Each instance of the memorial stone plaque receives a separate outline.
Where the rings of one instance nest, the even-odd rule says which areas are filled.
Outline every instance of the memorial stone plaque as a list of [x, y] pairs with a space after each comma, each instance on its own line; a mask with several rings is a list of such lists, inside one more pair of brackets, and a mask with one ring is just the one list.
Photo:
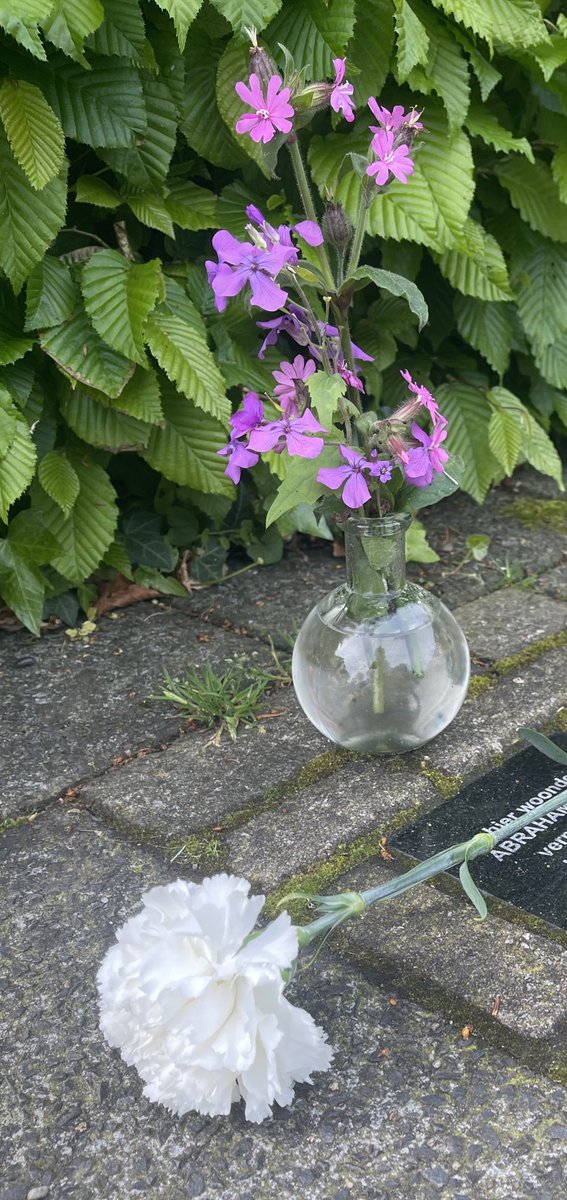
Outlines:
[[[458, 795], [443, 804], [391, 839], [392, 846], [421, 861], [481, 831], [495, 832], [527, 812], [533, 812], [533, 819], [519, 832], [499, 843], [494, 850], [471, 863], [471, 873], [483, 892], [506, 901], [563, 929], [567, 929], [567, 803], [538, 819], [538, 808], [554, 795], [567, 790], [567, 766], [555, 763], [531, 746], [461, 791]], [[567, 751], [567, 734], [554, 735], [553, 740]]]

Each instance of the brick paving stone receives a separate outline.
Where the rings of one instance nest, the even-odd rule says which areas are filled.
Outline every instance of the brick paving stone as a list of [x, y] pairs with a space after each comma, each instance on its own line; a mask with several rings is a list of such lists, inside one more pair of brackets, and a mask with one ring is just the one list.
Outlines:
[[539, 590], [559, 600], [567, 600], [567, 560], [548, 572], [544, 572], [538, 579], [537, 586]]
[[492, 595], [475, 600], [458, 608], [454, 613], [467, 638], [472, 656], [490, 660], [499, 659], [516, 654], [528, 645], [541, 641], [549, 636], [567, 630], [567, 606], [526, 589], [507, 588]]
[[97, 1023], [95, 972], [118, 924], [136, 911], [142, 891], [174, 874], [139, 846], [112, 833], [89, 815], [66, 809], [41, 813], [32, 826], [10, 831], [0, 840], [3, 965], [6, 969], [0, 1018], [4, 1043], [0, 1096], [2, 1197], [25, 1199], [33, 1188], [48, 1188], [49, 1200], [139, 1200], [257, 1200], [335, 1200], [351, 1195], [352, 1200], [427, 1200], [440, 1194], [488, 1200], [558, 1197], [565, 1194], [566, 1172], [561, 1123], [567, 1104], [566, 1090], [478, 1038], [462, 1039], [459, 1025], [400, 996], [394, 1007], [388, 979], [371, 979], [325, 949], [306, 972], [300, 972], [289, 994], [324, 1026], [336, 1051], [332, 1071], [315, 1077], [314, 1087], [299, 1085], [292, 1109], [276, 1109], [272, 1120], [259, 1126], [247, 1125], [238, 1106], [228, 1118], [209, 1119], [190, 1113], [181, 1119], [142, 1099], [142, 1082], [103, 1041]]
[[186, 723], [177, 709], [163, 703], [142, 703], [147, 697], [160, 691], [164, 667], [175, 676], [189, 666], [199, 667], [208, 662], [219, 670], [228, 659], [242, 656], [265, 664], [270, 658], [265, 646], [207, 625], [202, 627], [183, 610], [144, 603], [120, 615], [116, 620], [101, 620], [94, 635], [85, 640], [70, 641], [61, 631], [37, 640], [23, 634], [5, 635], [0, 644], [0, 677], [4, 706], [1, 773], [0, 817], [33, 810], [75, 783], [109, 767], [115, 757], [173, 739]]

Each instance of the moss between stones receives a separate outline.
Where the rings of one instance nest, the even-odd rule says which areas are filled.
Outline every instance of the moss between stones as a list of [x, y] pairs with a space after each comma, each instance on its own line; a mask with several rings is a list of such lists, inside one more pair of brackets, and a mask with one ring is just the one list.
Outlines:
[[471, 677], [467, 694], [467, 698], [473, 700], [477, 699], [483, 695], [495, 685], [496, 681], [496, 677], [491, 675], [477, 675]]
[[459, 775], [452, 776], [440, 769], [435, 768], [422, 765], [420, 769], [422, 774], [432, 783], [444, 799], [449, 799], [458, 793], [462, 787], [463, 783], [463, 777]]
[[531, 529], [547, 528], [562, 534], [567, 534], [567, 501], [559, 499], [553, 500], [548, 500], [528, 498], [519, 498], [511, 503], [506, 505], [503, 511], [507, 514], [514, 517]]
[[512, 672], [536, 661], [546, 653], [567, 645], [567, 629], [550, 635], [525, 647], [515, 654], [495, 660], [491, 668], [487, 673], [474, 676], [470, 680], [467, 698], [471, 700], [478, 699], [494, 686], [498, 680]]
[[9, 817], [0, 822], [0, 836], [11, 830], [16, 829], [26, 824], [30, 824], [37, 818], [38, 814], [36, 811], [32, 813], [13, 818]]

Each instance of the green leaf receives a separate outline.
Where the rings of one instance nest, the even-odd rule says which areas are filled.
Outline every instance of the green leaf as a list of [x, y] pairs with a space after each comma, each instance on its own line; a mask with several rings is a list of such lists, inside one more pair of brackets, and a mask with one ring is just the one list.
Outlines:
[[522, 325], [533, 346], [541, 351], [567, 333], [567, 249], [539, 239], [537, 247], [532, 254], [517, 254], [514, 265], [514, 276], [518, 293], [518, 311]]
[[246, 34], [247, 29], [253, 28], [257, 31], [262, 30], [272, 19], [282, 7], [282, 0], [211, 0], [215, 7], [230, 24], [236, 34]]
[[308, 389], [312, 404], [316, 409], [320, 423], [328, 430], [332, 427], [334, 414], [339, 409], [339, 400], [346, 394], [346, 384], [340, 375], [330, 376], [325, 371], [317, 371], [307, 382]]
[[64, 222], [67, 200], [65, 179], [61, 177], [52, 180], [39, 192], [34, 191], [25, 174], [15, 161], [4, 133], [0, 129], [0, 224], [2, 228], [2, 238], [0, 242], [0, 266], [8, 277], [15, 291], [19, 292], [32, 267], [41, 259]]
[[360, 267], [353, 272], [351, 279], [372, 282], [378, 287], [395, 296], [402, 296], [407, 302], [412, 312], [418, 317], [419, 329], [422, 329], [428, 320], [428, 308], [422, 293], [416, 285], [403, 277], [391, 272], [369, 266]]
[[105, 552], [103, 560], [105, 564], [110, 566], [130, 580], [133, 578], [132, 567], [124, 545], [120, 538], [114, 540]]
[[287, 512], [301, 504], [314, 504], [326, 491], [325, 485], [317, 481], [317, 474], [322, 467], [333, 467], [339, 465], [339, 451], [337, 446], [327, 446], [316, 460], [293, 457], [291, 461], [285, 478], [282, 482], [266, 516], [266, 527], [270, 526]]
[[47, 255], [32, 270], [27, 280], [26, 301], [26, 329], [31, 330], [52, 327], [66, 321], [73, 313], [78, 297], [78, 292], [70, 271], [67, 265], [57, 258]]
[[138, 71], [123, 60], [103, 57], [92, 59], [91, 69], [87, 71], [79, 64], [70, 62], [59, 56], [54, 56], [50, 64], [51, 70], [42, 76], [42, 86], [68, 137], [92, 147], [123, 147], [133, 145], [136, 137], [146, 132], [146, 113], [142, 87]]
[[77, 202], [92, 204], [98, 207], [107, 208], [115, 208], [122, 202], [117, 192], [100, 178], [85, 176], [81, 176], [76, 180], [75, 189]]
[[[515, 412], [508, 409], [504, 406], [495, 408], [490, 419], [489, 432], [489, 446], [494, 456], [503, 468], [507, 475], [511, 475], [518, 463], [522, 447], [524, 436], [521, 425]], [[491, 391], [488, 398], [497, 404], [497, 398]]]
[[70, 513], [78, 496], [80, 485], [79, 478], [75, 469], [63, 450], [53, 450], [46, 453], [39, 463], [38, 472], [39, 481], [43, 489], [51, 499], [61, 510], [65, 517]]
[[478, 912], [480, 920], [485, 920], [488, 915], [488, 911], [485, 899], [479, 890], [470, 873], [466, 856], [459, 869], [459, 876], [461, 884], [467, 896]]
[[411, 514], [415, 514], [425, 507], [429, 507], [452, 494], [461, 486], [465, 473], [465, 464], [460, 456], [452, 454], [445, 466], [444, 473], [436, 474], [431, 484], [423, 488], [408, 485], [404, 485], [396, 495], [396, 505], [398, 510]]
[[16, 432], [16, 424], [18, 416], [18, 411], [16, 407], [13, 403], [9, 393], [1, 384], [0, 386], [0, 459], [4, 457], [13, 442]]
[[112, 398], [118, 397], [134, 372], [134, 364], [108, 346], [96, 332], [86, 312], [79, 310], [69, 321], [40, 334], [41, 347], [57, 364], [64, 373], [79, 382], [104, 392]]
[[149, 439], [151, 426], [133, 417], [117, 411], [107, 404], [98, 402], [95, 397], [79, 385], [61, 401], [61, 414], [79, 438], [88, 444], [117, 452], [131, 450], [139, 450], [145, 447]]
[[442, 101], [447, 113], [450, 130], [456, 130], [462, 126], [468, 110], [470, 97], [469, 69], [453, 30], [432, 11], [430, 6], [414, 0], [416, 11], [429, 38], [429, 50], [423, 71], [418, 66], [409, 78], [410, 85], [427, 94], [434, 92]]
[[217, 348], [216, 358], [226, 383], [226, 387], [243, 386], [248, 390], [252, 389], [262, 392], [275, 386], [270, 366], [261, 361], [229, 336], [224, 323], [217, 321], [212, 327], [211, 332]]
[[[137, 367], [132, 377], [128, 382], [118, 398], [114, 399], [112, 407], [117, 410], [135, 418], [140, 421], [155, 424], [161, 422], [163, 418], [163, 413], [160, 398], [160, 390], [158, 380], [154, 370]], [[95, 397], [100, 403], [108, 403], [108, 398], [101, 393], [97, 393]]]
[[551, 166], [553, 178], [557, 186], [560, 200], [567, 205], [567, 145], [559, 147], [554, 155]]
[[9, 452], [0, 460], [0, 519], [7, 523], [9, 510], [14, 501], [20, 497], [31, 482], [34, 474], [36, 459], [36, 450], [27, 425], [22, 419], [17, 419], [15, 434], [9, 448]]
[[535, 0], [432, 0], [434, 5], [487, 41], [491, 49], [494, 41], [502, 42], [507, 45], [521, 47], [530, 46], [547, 39], [547, 30], [543, 20], [541, 11]]
[[114, 171], [124, 176], [130, 189], [151, 192], [163, 184], [167, 176], [176, 144], [177, 130], [177, 108], [170, 91], [165, 81], [141, 74], [147, 124], [142, 137], [137, 138], [135, 146], [122, 146], [117, 149], [108, 149], [104, 154], [105, 160]]
[[143, 567], [139, 567], [134, 572], [133, 580], [144, 587], [154, 589], [165, 595], [173, 595], [187, 598], [187, 589], [173, 576], [164, 576], [160, 571]]
[[43, 22], [43, 30], [45, 35], [55, 46], [77, 62], [88, 68], [89, 64], [85, 56], [83, 47], [85, 39], [100, 26], [104, 19], [104, 10], [99, 0], [57, 0], [51, 5], [49, 19]]
[[454, 307], [458, 330], [462, 338], [476, 349], [480, 353], [499, 375], [504, 375], [509, 365], [513, 334], [513, 327], [508, 304], [488, 302], [461, 295], [455, 295]]
[[546, 432], [517, 397], [507, 389], [499, 387], [490, 391], [489, 396], [501, 409], [507, 413], [511, 421], [514, 416], [521, 432], [522, 440], [521, 452], [523, 459], [531, 464], [535, 469], [551, 476], [557, 481], [559, 486], [563, 491], [563, 468], [556, 450]]
[[379, 95], [388, 75], [394, 36], [393, 0], [357, 0], [355, 12], [356, 18], [354, 36], [348, 47], [349, 58], [359, 70], [356, 80], [355, 92], [357, 105], [365, 104], [370, 96]]
[[193, 327], [180, 317], [158, 310], [149, 318], [146, 328], [146, 340], [148, 347], [169, 379], [174, 381], [181, 392], [202, 409], [213, 416], [228, 428], [231, 411], [231, 404], [226, 394], [224, 381], [204, 337]]
[[554, 743], [551, 739], [539, 732], [529, 727], [520, 727], [517, 732], [526, 741], [530, 743], [543, 754], [550, 759], [563, 765], [567, 764], [567, 753]]
[[464, 462], [465, 468], [460, 486], [481, 504], [495, 475], [496, 464], [489, 447], [488, 431], [492, 410], [484, 394], [475, 388], [461, 383], [442, 384], [437, 390], [437, 398], [441, 409], [448, 421], [448, 436], [446, 445], [451, 454], [457, 454]]
[[554, 387], [561, 388], [567, 388], [567, 335], [563, 335], [551, 345], [540, 351], [536, 347], [535, 356], [536, 366], [545, 379]]
[[146, 34], [143, 16], [137, 0], [104, 0], [104, 23], [88, 38], [88, 47], [98, 54], [127, 58], [137, 62], [143, 62], [145, 51]]
[[38, 24], [46, 20], [52, 8], [53, 0], [2, 0], [0, 7], [0, 26], [9, 34], [25, 49], [38, 59], [46, 60], [45, 50], [39, 33]]
[[39, 638], [41, 630], [40, 626], [43, 610], [45, 591], [45, 580], [39, 568], [28, 561], [9, 541], [0, 542], [0, 593], [7, 606], [13, 611], [20, 621]]
[[307, 79], [323, 80], [334, 75], [332, 61], [335, 56], [343, 56], [353, 33], [355, 17], [354, 10], [354, 0], [286, 0], [278, 15], [271, 23], [266, 35], [266, 41], [274, 54], [280, 56], [279, 43], [284, 44], [293, 58], [297, 71], [305, 70]]
[[165, 424], [163, 428], [154, 428], [144, 457], [152, 467], [174, 482], [193, 488], [205, 493], [234, 495], [234, 487], [224, 474], [225, 462], [218, 454], [218, 450], [225, 444], [226, 435], [220, 424], [171, 389], [166, 392], [163, 400]]
[[471, 135], [481, 138], [485, 143], [494, 147], [497, 151], [521, 153], [533, 163], [534, 159], [532, 147], [526, 138], [517, 138], [502, 125], [496, 116], [491, 113], [484, 105], [472, 104], [466, 118], [466, 126]]
[[59, 546], [55, 538], [46, 528], [39, 514], [32, 509], [28, 508], [19, 512], [10, 522], [8, 529], [8, 540], [11, 547], [26, 561], [40, 565], [50, 563], [51, 557], [59, 551]]
[[184, 50], [189, 28], [195, 19], [202, 5], [202, 0], [155, 0], [159, 7], [169, 15], [173, 21], [180, 49]]
[[279, 142], [276, 136], [266, 147], [261, 143], [254, 142], [248, 135], [240, 135], [235, 132], [236, 122], [243, 112], [249, 111], [235, 91], [235, 85], [237, 81], [248, 78], [250, 70], [248, 49], [245, 43], [235, 36], [226, 46], [218, 65], [216, 90], [218, 109], [231, 135], [245, 155], [252, 159], [267, 178], [273, 176], [277, 152], [275, 148]]
[[74, 505], [68, 515], [64, 515], [60, 507], [39, 486], [35, 484], [34, 506], [42, 515], [47, 527], [61, 546], [61, 552], [52, 559], [52, 566], [72, 584], [82, 583], [95, 569], [113, 540], [118, 518], [115, 491], [107, 474], [102, 467], [77, 454], [73, 456], [73, 465], [79, 480], [79, 492]]
[[161, 519], [157, 513], [139, 509], [135, 509], [125, 514], [121, 522], [121, 529], [125, 548], [131, 562], [149, 568], [155, 568], [170, 571], [175, 568], [178, 558], [178, 552], [160, 532]]
[[204, 229], [218, 227], [217, 198], [214, 193], [190, 180], [179, 179], [170, 183], [166, 203], [167, 209], [173, 221], [183, 229], [198, 231]]
[[442, 273], [457, 290], [464, 294], [483, 300], [494, 301], [512, 299], [513, 295], [502, 250], [494, 238], [483, 229], [476, 221], [469, 219], [465, 224], [461, 237], [460, 245], [448, 250], [436, 259]]
[[522, 217], [532, 229], [558, 242], [567, 242], [567, 205], [561, 202], [557, 185], [554, 180], [549, 167], [541, 160], [531, 163], [515, 158], [498, 163], [495, 169], [497, 177], [509, 193], [512, 205], [519, 210]]
[[453, 31], [457, 39], [465, 50], [477, 78], [482, 100], [486, 100], [502, 77], [501, 73], [479, 52], [470, 38], [455, 28]]
[[424, 563], [439, 561], [439, 556], [432, 547], [428, 544], [425, 529], [422, 523], [414, 518], [406, 534], [406, 560]]
[[61, 124], [38, 88], [25, 82], [6, 78], [0, 86], [0, 116], [15, 157], [34, 188], [39, 189], [58, 175], [64, 160], [65, 141]]
[[395, 24], [397, 48], [397, 76], [399, 82], [403, 82], [407, 79], [413, 68], [419, 64], [423, 66], [427, 64], [429, 52], [429, 39], [426, 29], [413, 10], [407, 0], [395, 0]]
[[142, 264], [132, 263], [119, 253], [112, 250], [101, 250], [91, 256], [83, 267], [81, 285], [85, 307], [100, 337], [121, 354], [144, 366], [148, 364], [144, 349], [143, 334], [145, 322], [157, 301], [161, 277], [161, 264], [158, 258]]
[[564, 65], [567, 61], [567, 41], [565, 37], [552, 33], [545, 41], [533, 47], [532, 53], [539, 65], [545, 80], [549, 81], [557, 68]]
[[25, 355], [33, 347], [33, 340], [23, 337], [17, 332], [12, 332], [11, 325], [3, 318], [2, 323], [5, 328], [0, 328], [0, 366], [8, 366], [15, 363]]
[[127, 203], [138, 220], [150, 228], [159, 230], [172, 238], [174, 237], [173, 223], [167, 209], [165, 200], [161, 195], [145, 193], [138, 195], [131, 194], [127, 198]]
[[225, 124], [218, 107], [216, 89], [217, 68], [226, 44], [222, 39], [211, 39], [202, 28], [196, 28], [192, 33], [186, 56], [188, 76], [191, 80], [191, 90], [187, 89], [180, 119], [180, 128], [192, 148], [210, 162], [230, 170], [247, 161], [246, 153], [238, 145]]

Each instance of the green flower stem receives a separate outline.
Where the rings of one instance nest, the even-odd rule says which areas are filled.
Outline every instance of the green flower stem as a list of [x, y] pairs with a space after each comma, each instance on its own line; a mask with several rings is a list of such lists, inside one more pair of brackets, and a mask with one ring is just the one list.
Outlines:
[[[286, 144], [289, 151], [299, 192], [301, 197], [306, 217], [319, 224], [305, 167], [296, 135], [291, 135]], [[316, 248], [326, 285], [333, 295], [336, 291], [336, 285], [330, 265], [325, 245], [323, 244]]]
[[361, 187], [361, 192], [358, 211], [348, 265], [346, 271], [346, 278], [349, 279], [353, 272], [358, 267], [364, 237], [366, 230], [367, 213], [369, 206], [367, 193], [363, 181]]
[[[489, 852], [500, 842], [508, 839], [527, 825], [567, 803], [567, 789], [534, 810], [530, 811], [493, 833], [478, 833], [467, 841], [453, 846], [433, 856], [417, 866], [379, 886], [357, 894], [365, 908], [381, 901], [390, 899], [459, 864]], [[333, 910], [326, 912], [308, 925], [298, 928], [299, 945], [308, 946], [312, 940], [329, 932], [336, 926], [354, 914], [351, 901], [342, 914], [336, 898], [317, 897], [318, 906], [324, 908], [327, 899], [335, 901]]]

